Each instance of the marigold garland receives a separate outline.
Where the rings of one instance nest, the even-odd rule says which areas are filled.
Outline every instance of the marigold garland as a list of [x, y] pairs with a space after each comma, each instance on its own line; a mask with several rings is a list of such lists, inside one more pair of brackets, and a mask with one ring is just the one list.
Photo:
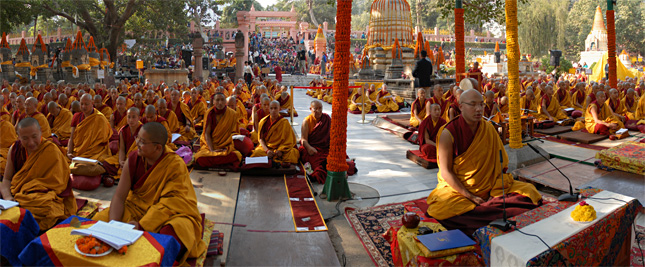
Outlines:
[[[333, 89], [332, 112], [332, 122], [330, 130], [330, 147], [327, 167], [329, 171], [338, 172], [345, 172], [348, 168], [346, 161], [347, 121], [347, 114], [348, 82], [349, 71], [348, 64], [334, 64], [333, 69]], [[337, 0], [337, 19], [335, 41], [335, 58], [340, 62], [349, 62], [350, 50], [351, 12], [352, 4], [352, 0]]]
[[[465, 67], [465, 46], [464, 23], [464, 8], [455, 8], [455, 50], [456, 72], [458, 74], [466, 72]], [[459, 83], [461, 79], [461, 75], [456, 75], [456, 82]], [[438, 59], [437, 65], [440, 64]]]
[[89, 254], [100, 254], [104, 253], [109, 250], [109, 246], [103, 242], [90, 235], [91, 236], [85, 236], [80, 238], [76, 240], [76, 244], [79, 250], [84, 253]]
[[609, 74], [609, 83], [612, 88], [617, 88], [617, 76], [616, 53], [616, 44], [615, 21], [614, 10], [606, 10], [607, 26], [608, 54]]
[[509, 110], [509, 146], [512, 148], [517, 149], [522, 147], [521, 128], [520, 100], [519, 65], [520, 56], [519, 53], [518, 30], [517, 13], [517, 0], [506, 0], [505, 7], [507, 26], [506, 24], [507, 52], [508, 60], [507, 64], [509, 81], [508, 84]]

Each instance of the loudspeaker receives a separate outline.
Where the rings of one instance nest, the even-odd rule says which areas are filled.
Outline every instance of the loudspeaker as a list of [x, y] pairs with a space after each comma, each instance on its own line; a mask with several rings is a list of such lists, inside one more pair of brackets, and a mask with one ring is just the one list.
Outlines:
[[560, 56], [561, 58], [562, 52], [559, 50], [550, 50], [550, 65], [553, 66], [559, 66], [560, 60]]
[[192, 65], [192, 60], [191, 62], [192, 55], [192, 51], [188, 50], [182, 50], [181, 56], [182, 54], [182, 58], [185, 62], [185, 65], [188, 66]]
[[501, 52], [494, 52], [494, 62], [496, 63], [500, 63], [501, 61]]
[[202, 60], [202, 66], [203, 70], [209, 70], [209, 58], [207, 57], [203, 57]]

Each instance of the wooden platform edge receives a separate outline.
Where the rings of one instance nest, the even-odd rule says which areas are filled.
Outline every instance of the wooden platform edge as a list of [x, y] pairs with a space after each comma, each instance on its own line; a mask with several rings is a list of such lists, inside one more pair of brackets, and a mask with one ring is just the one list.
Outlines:
[[407, 150], [406, 154], [406, 158], [414, 162], [418, 165], [423, 167], [426, 169], [433, 169], [438, 167], [437, 163], [427, 161], [424, 159], [419, 157], [413, 153], [412, 154], [412, 150]]

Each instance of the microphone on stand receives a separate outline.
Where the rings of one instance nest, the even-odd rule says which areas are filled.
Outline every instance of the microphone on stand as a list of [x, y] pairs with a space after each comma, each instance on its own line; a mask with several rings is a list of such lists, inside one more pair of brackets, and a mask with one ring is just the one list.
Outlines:
[[504, 177], [503, 162], [503, 157], [502, 152], [503, 151], [499, 150], [500, 166], [500, 171], [502, 178], [502, 186], [503, 196], [502, 194], [503, 202], [503, 218], [501, 219], [497, 219], [491, 222], [489, 225], [499, 229], [502, 231], [507, 231], [512, 228], [512, 226], [516, 225], [516, 223], [517, 222], [508, 220], [507, 217], [505, 205], [505, 195], [504, 180], [503, 175]]
[[526, 143], [534, 152], [540, 155], [548, 161], [560, 174], [566, 178], [569, 184], [569, 193], [565, 193], [559, 196], [558, 200], [561, 201], [574, 202], [578, 201], [579, 193], [574, 194], [571, 182], [569, 178], [557, 167], [545, 156], [540, 153], [536, 148], [529, 143]]

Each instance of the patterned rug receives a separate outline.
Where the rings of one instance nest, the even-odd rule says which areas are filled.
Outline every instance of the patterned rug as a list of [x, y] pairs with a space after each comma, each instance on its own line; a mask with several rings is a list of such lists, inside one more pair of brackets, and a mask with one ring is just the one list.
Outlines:
[[[644, 255], [640, 253], [645, 253], [641, 249], [645, 250], [645, 227], [638, 225], [636, 225], [636, 241], [633, 245], [631, 249], [630, 258], [630, 266], [645, 266], [645, 264], [642, 257], [644, 256]], [[640, 243], [640, 248], [638, 247], [638, 243]]]
[[373, 207], [359, 209], [345, 208], [345, 216], [351, 226], [355, 231], [376, 266], [393, 266], [393, 263], [390, 244], [383, 236], [389, 229], [392, 225], [400, 222], [402, 215], [406, 212], [403, 203], [391, 204]]

